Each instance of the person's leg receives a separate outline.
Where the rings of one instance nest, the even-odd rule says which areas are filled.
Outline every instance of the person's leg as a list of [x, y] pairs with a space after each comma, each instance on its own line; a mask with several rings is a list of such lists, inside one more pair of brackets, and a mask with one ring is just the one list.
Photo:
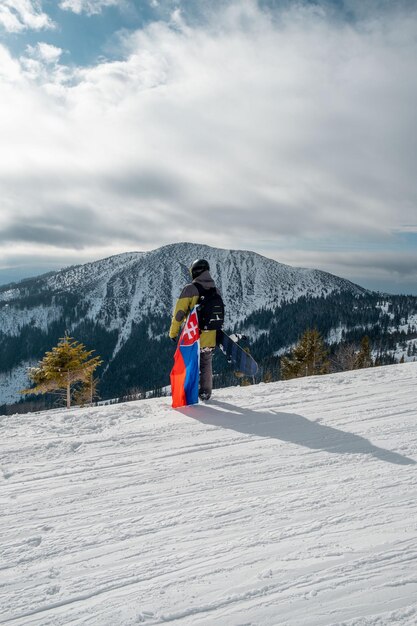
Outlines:
[[210, 398], [212, 390], [212, 361], [214, 349], [212, 348], [203, 348], [200, 352], [200, 376], [199, 395], [200, 399], [204, 400], [208, 400]]

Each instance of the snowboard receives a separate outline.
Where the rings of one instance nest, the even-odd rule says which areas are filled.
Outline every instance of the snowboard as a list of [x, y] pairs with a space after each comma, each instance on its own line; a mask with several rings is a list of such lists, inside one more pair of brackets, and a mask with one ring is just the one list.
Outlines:
[[222, 329], [217, 332], [217, 345], [226, 357], [229, 363], [234, 365], [237, 371], [235, 372], [237, 376], [255, 376], [258, 370], [258, 365], [251, 355], [238, 342], [247, 338], [243, 335], [236, 334], [229, 337]]

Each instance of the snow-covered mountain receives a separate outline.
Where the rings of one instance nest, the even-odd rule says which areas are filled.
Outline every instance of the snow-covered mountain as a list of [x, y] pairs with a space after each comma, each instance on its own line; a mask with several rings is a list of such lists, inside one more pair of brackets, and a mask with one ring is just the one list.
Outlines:
[[167, 338], [172, 308], [184, 285], [190, 281], [189, 267], [196, 258], [206, 258], [210, 263], [212, 274], [224, 296], [228, 329], [238, 328], [249, 334], [257, 359], [284, 353], [308, 326], [316, 326], [331, 339], [355, 328], [357, 333], [383, 323], [387, 335], [389, 323], [407, 325], [412, 318], [403, 313], [408, 309], [417, 317], [417, 298], [413, 299], [412, 308], [398, 304], [399, 320], [391, 309], [392, 302], [339, 277], [318, 270], [293, 268], [252, 252], [219, 249], [192, 243], [167, 245], [154, 251], [125, 253], [95, 262], [69, 268], [0, 288], [0, 404], [19, 400], [19, 390], [28, 384], [23, 378], [27, 366], [36, 362], [67, 331], [103, 356], [105, 364], [101, 373], [100, 391], [103, 398], [124, 395], [133, 389], [150, 389], [167, 384], [172, 360], [172, 346]]
[[212, 403], [173, 411], [168, 398], [86, 409], [59, 410], [21, 416], [0, 417], [0, 439], [2, 511], [0, 517], [1, 552], [0, 623], [21, 626], [123, 626], [169, 624], [185, 626], [412, 626], [417, 623], [417, 470], [417, 432], [415, 427], [417, 362], [346, 373], [216, 391]]
[[[58, 319], [63, 312], [52, 295], [62, 293], [73, 294], [78, 297], [77, 305], [82, 312], [83, 318], [91, 319], [104, 326], [108, 330], [117, 330], [120, 334], [119, 346], [130, 335], [132, 322], [138, 322], [148, 316], [169, 315], [175, 301], [185, 284], [190, 281], [189, 267], [196, 258], [206, 258], [210, 263], [212, 274], [225, 299], [228, 323], [233, 324], [244, 319], [256, 310], [279, 306], [283, 301], [294, 302], [302, 296], [326, 296], [335, 292], [345, 291], [354, 294], [365, 293], [364, 289], [348, 281], [319, 270], [293, 268], [252, 252], [219, 249], [197, 244], [182, 243], [169, 245], [150, 252], [125, 253], [95, 262], [73, 267], [16, 285], [0, 288], [0, 301], [10, 306], [0, 308], [0, 327], [5, 334], [18, 334], [23, 327], [29, 324], [44, 329], [53, 321]], [[43, 305], [19, 306], [28, 291], [34, 289], [38, 295], [50, 294], [50, 301]]]

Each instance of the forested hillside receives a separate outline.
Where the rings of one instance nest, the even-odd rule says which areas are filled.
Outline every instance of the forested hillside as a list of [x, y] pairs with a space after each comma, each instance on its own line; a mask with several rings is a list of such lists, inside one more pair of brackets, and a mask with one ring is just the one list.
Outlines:
[[[37, 362], [67, 331], [104, 359], [100, 371], [100, 394], [103, 399], [130, 395], [163, 387], [168, 385], [174, 347], [167, 337], [172, 307], [182, 288], [190, 279], [188, 268], [195, 258], [204, 257], [209, 260], [213, 276], [222, 292], [226, 306], [226, 329], [247, 334], [253, 355], [260, 363], [259, 380], [267, 373], [272, 380], [279, 379], [279, 357], [289, 350], [307, 328], [317, 328], [333, 351], [339, 343], [359, 343], [364, 334], [369, 336], [374, 356], [378, 363], [393, 363], [404, 353], [407, 361], [414, 358], [417, 321], [417, 298], [373, 293], [338, 277], [322, 272], [289, 267], [251, 252], [221, 250], [193, 244], [177, 244], [146, 253], [129, 253], [38, 277], [0, 288], [0, 406], [19, 401], [19, 390], [27, 385], [27, 367]], [[222, 355], [215, 357], [215, 386], [223, 386], [237, 383]], [[37, 407], [54, 404], [54, 398], [37, 399]]]

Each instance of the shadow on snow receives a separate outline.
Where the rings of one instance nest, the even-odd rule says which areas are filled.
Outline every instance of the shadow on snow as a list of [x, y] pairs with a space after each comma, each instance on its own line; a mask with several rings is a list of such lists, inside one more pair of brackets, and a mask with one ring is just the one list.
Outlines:
[[241, 409], [234, 405], [214, 400], [213, 404], [216, 408], [206, 405], [197, 405], [185, 407], [178, 410], [185, 415], [193, 418], [204, 424], [208, 424], [255, 436], [273, 438], [306, 447], [312, 450], [323, 450], [330, 453], [343, 454], [370, 454], [376, 458], [386, 462], [401, 465], [411, 465], [417, 462], [407, 457], [376, 446], [363, 437], [312, 421], [298, 414], [273, 411], [255, 411], [248, 409]]

